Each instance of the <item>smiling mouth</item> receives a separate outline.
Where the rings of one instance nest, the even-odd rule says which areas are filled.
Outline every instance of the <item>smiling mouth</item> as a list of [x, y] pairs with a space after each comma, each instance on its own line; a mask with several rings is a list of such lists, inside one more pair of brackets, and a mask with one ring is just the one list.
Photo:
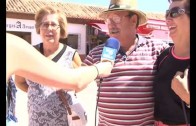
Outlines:
[[168, 29], [171, 30], [175, 29], [177, 27], [173, 26], [169, 26]]
[[54, 36], [52, 35], [46, 35], [46, 37], [52, 38]]

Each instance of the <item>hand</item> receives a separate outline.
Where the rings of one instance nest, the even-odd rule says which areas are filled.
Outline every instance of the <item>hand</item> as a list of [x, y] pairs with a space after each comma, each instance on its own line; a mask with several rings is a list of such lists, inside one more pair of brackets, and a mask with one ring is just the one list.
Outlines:
[[178, 71], [172, 80], [172, 82], [171, 87], [174, 92], [185, 102], [189, 105], [190, 103], [190, 95], [188, 87], [188, 70], [190, 69], [185, 69], [184, 73], [182, 72], [180, 72]]
[[97, 64], [94, 65], [97, 67], [97, 68], [99, 72], [99, 77], [104, 77], [109, 76], [113, 67], [112, 63], [110, 62], [101, 62]]

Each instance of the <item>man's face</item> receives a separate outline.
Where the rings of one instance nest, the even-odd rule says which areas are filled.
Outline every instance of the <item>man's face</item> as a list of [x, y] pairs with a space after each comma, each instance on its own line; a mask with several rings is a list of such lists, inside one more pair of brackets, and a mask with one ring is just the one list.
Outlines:
[[128, 34], [130, 33], [131, 29], [136, 28], [131, 25], [131, 18], [133, 18], [129, 16], [129, 12], [127, 11], [113, 11], [108, 13], [105, 19], [105, 22], [108, 27], [110, 37], [114, 37], [120, 40], [120, 39], [124, 37]]

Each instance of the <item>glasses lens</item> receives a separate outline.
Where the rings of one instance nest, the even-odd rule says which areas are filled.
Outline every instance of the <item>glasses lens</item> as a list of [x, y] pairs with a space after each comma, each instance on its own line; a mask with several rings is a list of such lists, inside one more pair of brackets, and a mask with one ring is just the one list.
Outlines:
[[119, 16], [115, 15], [111, 16], [110, 18], [106, 18], [105, 21], [106, 24], [111, 24], [112, 21], [114, 23], [117, 24], [121, 22], [121, 18]]
[[178, 17], [184, 13], [186, 11], [184, 9], [177, 7], [173, 7], [175, 8], [171, 8], [171, 9], [166, 11], [166, 13], [165, 17], [167, 18], [169, 15], [171, 18], [175, 18]]
[[118, 23], [120, 23], [121, 19], [119, 16], [115, 16], [111, 19], [117, 24]]
[[179, 10], [181, 9], [179, 8], [172, 8], [170, 12], [170, 17], [174, 18], [180, 16]]
[[42, 23], [41, 26], [42, 29], [47, 29], [49, 26], [49, 24], [47, 23]]
[[167, 18], [169, 16], [170, 12], [170, 10], [166, 10], [165, 18]]
[[52, 29], [55, 30], [60, 27], [58, 26], [60, 25], [58, 25], [54, 23], [51, 24], [47, 23], [42, 23], [40, 28], [43, 29], [48, 29], [50, 25]]

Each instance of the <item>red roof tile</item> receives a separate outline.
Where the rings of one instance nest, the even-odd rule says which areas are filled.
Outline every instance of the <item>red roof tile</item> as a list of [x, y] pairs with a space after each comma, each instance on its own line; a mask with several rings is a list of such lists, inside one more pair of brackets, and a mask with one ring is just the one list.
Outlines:
[[[22, 13], [29, 14], [35, 14], [42, 6], [46, 5], [50, 5], [58, 7], [65, 11], [67, 18], [76, 18], [83, 19], [98, 20], [102, 20], [102, 19], [98, 17], [99, 13], [107, 9], [107, 8], [95, 6], [85, 5], [78, 4], [72, 3], [59, 2], [55, 2], [51, 0], [6, 0], [6, 12]], [[164, 20], [164, 14], [162, 13], [146, 13], [148, 18]]]

